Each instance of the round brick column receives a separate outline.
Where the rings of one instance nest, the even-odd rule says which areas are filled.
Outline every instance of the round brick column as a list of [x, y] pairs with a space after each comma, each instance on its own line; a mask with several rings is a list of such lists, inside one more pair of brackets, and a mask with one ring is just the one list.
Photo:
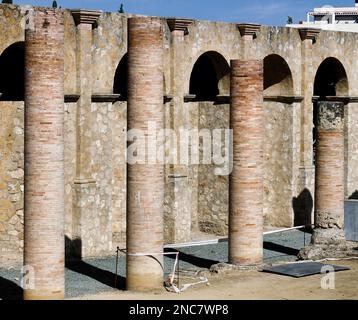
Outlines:
[[317, 136], [316, 159], [315, 184], [315, 227], [312, 234], [311, 244], [300, 250], [299, 255], [300, 259], [314, 260], [326, 258], [342, 258], [356, 255], [356, 243], [351, 241], [346, 241], [344, 231], [344, 202], [345, 196], [344, 192], [345, 174], [344, 143], [344, 105], [340, 102], [322, 101], [317, 103]]
[[263, 137], [264, 133], [263, 116], [263, 60], [231, 60], [231, 127], [233, 131], [233, 171], [230, 178], [230, 202], [229, 225], [229, 262], [233, 264], [246, 265], [253, 265], [262, 263], [263, 253], [263, 172], [262, 168], [263, 158]]
[[[146, 162], [145, 164], [128, 164], [127, 227], [127, 289], [140, 291], [160, 288], [163, 284], [163, 255], [150, 255], [163, 252], [163, 212], [164, 190], [164, 167], [163, 163]], [[148, 121], [155, 123], [158, 130], [164, 127], [163, 84], [163, 40], [162, 21], [158, 18], [137, 17], [128, 19], [128, 130], [140, 128], [147, 138]], [[148, 148], [153, 148], [149, 137], [147, 143]], [[142, 256], [148, 252], [148, 256]]]
[[326, 101], [317, 103], [317, 138], [316, 161], [315, 198], [315, 230], [313, 236], [313, 243], [324, 243], [329, 239], [333, 240], [338, 238], [343, 239], [344, 237], [343, 229], [344, 221], [344, 128], [344, 107], [343, 103], [337, 102], [329, 102]]
[[59, 10], [35, 10], [29, 13], [25, 33], [25, 160], [24, 227], [24, 266], [33, 270], [34, 287], [28, 286], [24, 291], [24, 299], [64, 299], [64, 281], [64, 88], [64, 35], [63, 16]]

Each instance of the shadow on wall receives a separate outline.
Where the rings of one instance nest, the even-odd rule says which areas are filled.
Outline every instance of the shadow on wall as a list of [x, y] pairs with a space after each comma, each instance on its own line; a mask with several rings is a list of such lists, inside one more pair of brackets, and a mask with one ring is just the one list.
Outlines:
[[322, 62], [317, 71], [314, 83], [314, 95], [319, 97], [334, 96], [344, 96], [348, 95], [349, 89], [348, 81], [346, 72], [344, 67], [340, 61], [335, 58], [329, 57]]
[[23, 296], [23, 290], [20, 286], [13, 282], [9, 280], [2, 277], [0, 277], [0, 300], [22, 300]]
[[348, 199], [351, 200], [358, 200], [358, 190], [355, 191], [350, 195]]
[[2, 75], [0, 79], [0, 100], [5, 101], [20, 101], [24, 100], [24, 53], [25, 49], [24, 46], [24, 42], [18, 42], [13, 44], [6, 48], [0, 56], [0, 68]]
[[224, 57], [216, 51], [209, 51], [202, 54], [197, 60], [191, 73], [190, 82], [189, 93], [196, 96], [196, 101], [215, 101], [218, 94], [221, 95], [229, 94], [230, 90], [230, 67]]
[[81, 260], [82, 254], [81, 250], [82, 246], [81, 239], [70, 240], [66, 235], [65, 237], [65, 258], [66, 262], [69, 261], [74, 261]]
[[298, 196], [299, 197], [294, 197], [292, 200], [292, 204], [294, 212], [294, 226], [300, 226], [305, 225], [307, 226], [312, 224], [313, 199], [311, 194], [309, 190], [305, 188]]
[[115, 94], [120, 94], [121, 96], [121, 100], [127, 100], [127, 91], [128, 87], [127, 85], [128, 71], [127, 64], [128, 60], [128, 56], [129, 55], [125, 54], [120, 61], [116, 70], [114, 81], [113, 92]]
[[264, 90], [266, 95], [293, 95], [293, 82], [292, 73], [289, 66], [285, 60], [280, 56], [275, 54], [271, 54], [264, 58]]

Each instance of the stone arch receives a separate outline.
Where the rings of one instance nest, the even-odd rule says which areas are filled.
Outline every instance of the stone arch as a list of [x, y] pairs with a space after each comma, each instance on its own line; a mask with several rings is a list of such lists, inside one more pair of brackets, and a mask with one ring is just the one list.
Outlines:
[[128, 59], [128, 54], [126, 53], [121, 59], [117, 67], [114, 78], [113, 91], [114, 94], [120, 94], [122, 100], [127, 100], [127, 92], [128, 84], [127, 86], [128, 66], [127, 67]]
[[294, 96], [293, 77], [290, 67], [284, 58], [277, 54], [272, 54], [267, 55], [263, 60], [264, 74], [264, 94], [266, 97], [263, 110], [265, 127], [264, 148], [264, 202], [263, 209], [265, 224], [278, 227], [287, 227], [292, 226], [294, 218], [292, 212], [292, 195], [293, 169], [294, 155], [292, 146], [294, 142], [294, 111], [295, 106], [289, 101], [281, 98], [284, 96]]
[[[349, 92], [349, 84], [347, 74], [345, 69], [342, 63], [336, 58], [332, 57], [328, 57], [320, 64], [317, 70], [314, 81], [314, 89], [313, 95], [317, 97], [321, 101], [327, 100], [327, 97], [342, 96], [348, 96]], [[317, 136], [316, 126], [317, 124], [317, 99], [313, 105], [313, 133], [312, 131], [313, 157], [312, 155], [313, 164], [315, 165], [317, 141], [316, 142]]]
[[286, 60], [279, 55], [275, 54], [270, 54], [264, 58], [264, 89], [265, 95], [275, 95], [279, 96], [286, 95], [293, 95], [293, 79], [291, 70]]
[[0, 70], [3, 75], [0, 79], [0, 100], [11, 101], [20, 101], [24, 100], [24, 55], [25, 49], [24, 42], [16, 42], [6, 48], [3, 52], [0, 57]]
[[215, 51], [207, 51], [200, 56], [196, 61], [193, 67], [190, 78], [189, 93], [195, 95], [196, 95], [196, 100], [201, 101], [211, 101], [215, 100], [217, 95], [228, 95], [230, 92], [230, 67], [225, 58], [219, 53]]
[[314, 95], [323, 98], [329, 96], [347, 96], [349, 91], [348, 79], [346, 71], [342, 63], [337, 59], [333, 57], [328, 57], [319, 66], [315, 76], [314, 85]]

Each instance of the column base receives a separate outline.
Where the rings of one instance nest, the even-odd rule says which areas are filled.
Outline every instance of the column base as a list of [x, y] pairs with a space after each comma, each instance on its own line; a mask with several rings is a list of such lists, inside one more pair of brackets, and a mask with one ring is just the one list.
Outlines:
[[65, 298], [65, 293], [63, 292], [47, 293], [43, 291], [32, 290], [26, 291], [28, 290], [24, 290], [23, 297], [24, 300], [64, 300]]
[[128, 291], [141, 292], [147, 292], [160, 290], [164, 288], [164, 284], [163, 275], [154, 274], [150, 273], [127, 273], [126, 278], [126, 290]]
[[297, 257], [302, 260], [318, 260], [328, 258], [345, 258], [349, 257], [358, 256], [358, 243], [354, 242], [346, 241], [344, 237], [344, 232], [342, 229], [334, 228], [322, 229], [324, 228], [317, 228], [313, 230], [311, 245], [301, 249]]
[[139, 256], [139, 257], [127, 255], [126, 278], [126, 290], [130, 291], [145, 292], [162, 289], [164, 285], [163, 262], [163, 258], [158, 256]]
[[[246, 267], [261, 265], [263, 264], [263, 242], [260, 244], [256, 243], [256, 247], [254, 250], [254, 244], [245, 244], [238, 245], [234, 243], [234, 238], [233, 240], [229, 233], [229, 259], [229, 264], [237, 266]], [[250, 251], [246, 247], [250, 245], [252, 247]]]

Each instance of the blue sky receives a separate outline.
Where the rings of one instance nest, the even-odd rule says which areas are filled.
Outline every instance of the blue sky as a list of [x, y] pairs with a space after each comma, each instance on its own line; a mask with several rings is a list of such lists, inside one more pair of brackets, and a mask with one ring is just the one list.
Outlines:
[[[354, 6], [354, 0], [327, 0], [323, 1], [319, 0], [250, 0], [57, 0], [59, 6], [66, 8], [75, 8], [100, 9], [104, 11], [117, 11], [122, 2], [126, 12], [149, 15], [164, 16], [172, 16], [193, 18], [218, 21], [239, 22], [255, 22], [270, 25], [285, 25], [288, 16], [292, 16], [295, 22], [306, 19], [306, 12], [314, 8], [325, 5], [336, 6]], [[14, 4], [28, 4], [42, 6], [51, 6], [53, 0], [14, 0]]]

